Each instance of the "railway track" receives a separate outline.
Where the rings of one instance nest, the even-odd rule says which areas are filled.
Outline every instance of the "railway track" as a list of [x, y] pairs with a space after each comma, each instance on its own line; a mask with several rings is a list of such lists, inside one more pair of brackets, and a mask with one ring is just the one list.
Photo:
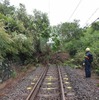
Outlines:
[[45, 67], [45, 68], [40, 76], [41, 77], [37, 77], [37, 81], [35, 82], [33, 87], [30, 93], [26, 99], [27, 100], [75, 100], [75, 93], [72, 87], [68, 76], [66, 72], [64, 67], [55, 66], [51, 66], [49, 67]]

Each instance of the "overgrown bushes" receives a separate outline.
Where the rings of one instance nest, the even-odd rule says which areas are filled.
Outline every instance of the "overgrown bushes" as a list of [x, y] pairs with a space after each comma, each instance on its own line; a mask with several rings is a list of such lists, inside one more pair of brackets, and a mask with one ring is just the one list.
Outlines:
[[[19, 8], [16, 9], [14, 6], [11, 6], [9, 1], [7, 0], [3, 0], [5, 1], [0, 2], [0, 58], [2, 59], [13, 58], [10, 60], [16, 61], [21, 60], [22, 64], [25, 64], [25, 62], [29, 62], [29, 59], [37, 59], [32, 55], [37, 55], [42, 52], [46, 52], [47, 43], [48, 39], [50, 36], [50, 25], [48, 17], [46, 13], [42, 13], [41, 11], [34, 10], [34, 15], [31, 15], [27, 14], [25, 7], [25, 5], [21, 4], [19, 4]], [[12, 12], [14, 13], [11, 13]]]

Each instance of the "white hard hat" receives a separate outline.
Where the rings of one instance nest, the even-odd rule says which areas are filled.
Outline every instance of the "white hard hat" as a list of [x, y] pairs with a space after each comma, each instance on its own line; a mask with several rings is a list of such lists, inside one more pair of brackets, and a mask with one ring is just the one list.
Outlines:
[[90, 48], [86, 48], [86, 51], [90, 51]]

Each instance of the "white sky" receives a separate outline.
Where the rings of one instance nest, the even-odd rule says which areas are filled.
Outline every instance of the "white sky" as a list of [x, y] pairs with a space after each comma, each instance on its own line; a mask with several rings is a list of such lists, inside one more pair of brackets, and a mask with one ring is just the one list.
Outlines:
[[[56, 25], [61, 23], [62, 22], [66, 22], [70, 21], [69, 22], [74, 20], [75, 19], [80, 20], [80, 24], [81, 26], [85, 26], [88, 22], [89, 25], [91, 23], [99, 17], [99, 0], [10, 0], [10, 4], [12, 5], [16, 5], [14, 6], [18, 7], [19, 3], [23, 3], [24, 4], [26, 8], [28, 13], [31, 14], [32, 14], [33, 10], [36, 9], [41, 11], [44, 12], [48, 13], [48, 15], [50, 22], [51, 25]], [[77, 6], [80, 1], [80, 4], [76, 10], [72, 17], [70, 17]]]

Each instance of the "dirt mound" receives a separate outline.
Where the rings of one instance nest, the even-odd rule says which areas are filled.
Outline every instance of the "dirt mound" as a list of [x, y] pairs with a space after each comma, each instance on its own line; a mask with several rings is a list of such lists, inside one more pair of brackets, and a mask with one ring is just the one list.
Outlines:
[[68, 59], [69, 58], [69, 54], [67, 53], [63, 53], [59, 52], [57, 53], [56, 53], [51, 56], [50, 63], [62, 62], [62, 63]]

